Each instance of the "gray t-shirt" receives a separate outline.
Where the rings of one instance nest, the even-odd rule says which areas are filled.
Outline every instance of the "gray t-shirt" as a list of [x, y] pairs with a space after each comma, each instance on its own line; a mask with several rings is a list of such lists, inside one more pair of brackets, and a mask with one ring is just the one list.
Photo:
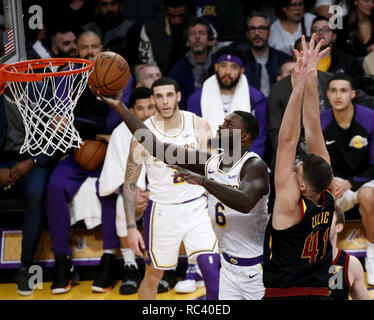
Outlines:
[[209, 67], [211, 66], [213, 59], [213, 55], [211, 51], [210, 51], [208, 55], [207, 59], [204, 64], [196, 64], [191, 55], [188, 51], [186, 55], [192, 66], [192, 70], [194, 81], [194, 86], [197, 90], [197, 88], [201, 88], [203, 83], [206, 79], [206, 77], [208, 73]]

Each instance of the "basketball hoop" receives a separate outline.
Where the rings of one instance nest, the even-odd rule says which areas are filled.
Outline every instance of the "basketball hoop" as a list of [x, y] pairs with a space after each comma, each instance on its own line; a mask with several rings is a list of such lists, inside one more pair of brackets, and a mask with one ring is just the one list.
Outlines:
[[[43, 153], [51, 156], [57, 149], [63, 152], [72, 147], [78, 148], [83, 142], [78, 132], [73, 126], [74, 118], [73, 111], [79, 98], [84, 90], [93, 67], [93, 63], [89, 60], [74, 58], [52, 58], [24, 61], [0, 66], [0, 94], [4, 93], [6, 98], [17, 105], [18, 109], [22, 116], [25, 129], [25, 141], [19, 153], [27, 152], [34, 156]], [[63, 65], [63, 71], [55, 71]]]

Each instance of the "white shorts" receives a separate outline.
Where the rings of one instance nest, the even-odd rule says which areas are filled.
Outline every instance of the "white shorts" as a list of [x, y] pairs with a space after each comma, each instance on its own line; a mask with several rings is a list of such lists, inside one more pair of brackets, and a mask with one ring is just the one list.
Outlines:
[[[345, 191], [342, 197], [336, 200], [336, 205], [344, 212], [345, 212], [351, 209], [357, 204], [358, 204], [357, 194], [358, 190], [357, 191], [353, 191], [349, 189]], [[374, 188], [374, 180], [372, 180], [360, 186], [360, 189], [364, 187], [369, 187]], [[336, 177], [335, 178], [339, 180], [343, 180], [343, 179]]]
[[263, 284], [263, 273], [262, 264], [260, 263], [253, 266], [239, 266], [231, 264], [221, 257], [221, 262], [219, 290], [219, 300], [261, 300], [265, 292], [265, 288]]
[[143, 216], [144, 237], [146, 249], [145, 258], [147, 263], [152, 262], [155, 268], [163, 270], [172, 269], [177, 266], [181, 242], [183, 241], [189, 263], [196, 263], [197, 256], [201, 254], [218, 253], [218, 247], [217, 239], [213, 229], [209, 218], [207, 201], [205, 197], [201, 197], [193, 201], [181, 204], [164, 204], [153, 202], [152, 208], [148, 214]]

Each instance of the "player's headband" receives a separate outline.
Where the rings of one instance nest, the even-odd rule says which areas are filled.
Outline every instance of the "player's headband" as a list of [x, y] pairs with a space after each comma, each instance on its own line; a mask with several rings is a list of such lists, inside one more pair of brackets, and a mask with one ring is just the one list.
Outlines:
[[229, 54], [223, 54], [219, 56], [217, 60], [217, 63], [224, 61], [232, 62], [237, 64], [242, 68], [244, 67], [242, 59], [241, 59], [237, 56]]

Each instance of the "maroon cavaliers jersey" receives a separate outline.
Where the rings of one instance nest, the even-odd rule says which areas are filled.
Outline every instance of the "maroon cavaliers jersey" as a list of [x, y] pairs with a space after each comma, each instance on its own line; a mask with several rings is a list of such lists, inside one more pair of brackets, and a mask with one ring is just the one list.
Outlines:
[[[266, 291], [265, 296], [273, 297], [282, 296], [305, 296], [309, 295], [328, 296], [328, 280], [332, 275], [328, 273], [332, 262], [332, 247], [329, 238], [330, 229], [333, 217], [334, 209], [334, 198], [327, 190], [321, 194], [319, 205], [306, 198], [301, 197], [299, 201], [301, 219], [299, 223], [284, 230], [277, 230], [272, 227], [272, 216], [268, 224], [265, 235], [264, 250], [263, 276], [264, 284]], [[276, 290], [280, 288], [288, 290]]]

